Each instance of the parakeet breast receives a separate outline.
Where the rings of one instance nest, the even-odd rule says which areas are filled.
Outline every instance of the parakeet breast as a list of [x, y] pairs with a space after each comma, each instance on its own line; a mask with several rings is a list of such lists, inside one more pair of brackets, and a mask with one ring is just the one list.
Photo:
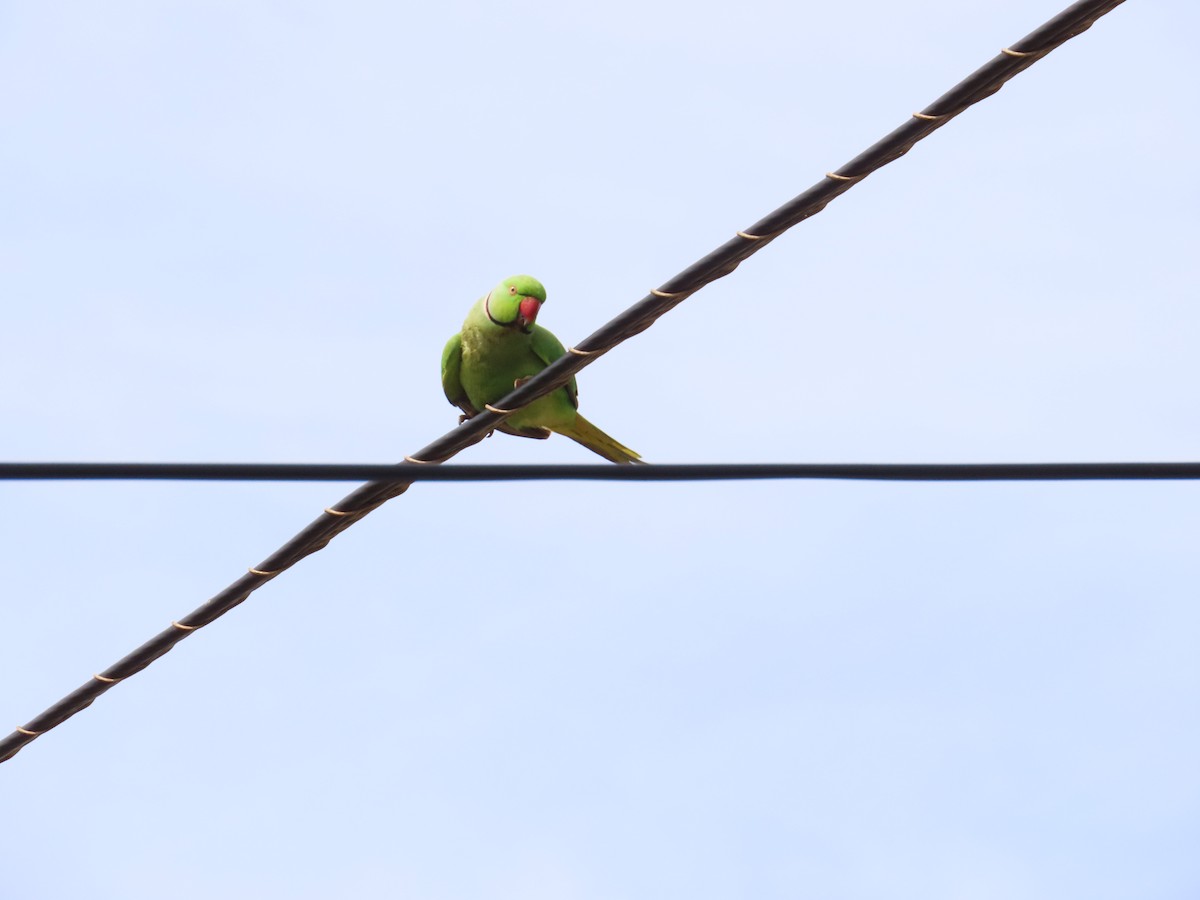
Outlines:
[[[516, 382], [537, 374], [547, 365], [532, 349], [530, 335], [516, 329], [495, 327], [489, 322], [480, 322], [470, 315], [462, 330], [462, 354], [461, 383], [472, 404], [479, 409], [502, 398], [513, 390]], [[574, 421], [576, 413], [565, 391], [558, 390], [540, 399], [511, 417], [510, 422], [517, 427], [529, 425], [548, 427], [567, 425]]]

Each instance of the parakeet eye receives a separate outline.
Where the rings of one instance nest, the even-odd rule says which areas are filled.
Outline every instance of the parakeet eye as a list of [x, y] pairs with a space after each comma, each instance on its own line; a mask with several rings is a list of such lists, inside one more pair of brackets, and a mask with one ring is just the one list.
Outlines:
[[514, 296], [517, 292], [517, 290], [515, 286], [510, 286], [510, 294], [514, 294]]

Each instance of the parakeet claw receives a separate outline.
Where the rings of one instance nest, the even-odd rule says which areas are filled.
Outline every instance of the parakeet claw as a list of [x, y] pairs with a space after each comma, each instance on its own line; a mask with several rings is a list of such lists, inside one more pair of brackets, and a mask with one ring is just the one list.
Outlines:
[[[474, 417], [464, 413], [459, 415], [458, 420], [459, 426]], [[495, 432], [494, 428], [483, 435], [483, 438], [490, 438]]]

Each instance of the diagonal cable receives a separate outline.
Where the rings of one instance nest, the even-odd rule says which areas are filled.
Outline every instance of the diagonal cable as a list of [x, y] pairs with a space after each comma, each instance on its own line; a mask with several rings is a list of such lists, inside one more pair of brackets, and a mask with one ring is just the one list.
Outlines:
[[[620, 343], [648, 328], [655, 320], [707, 284], [732, 272], [737, 265], [794, 225], [821, 211], [827, 204], [879, 168], [907, 153], [915, 144], [977, 102], [999, 90], [1004, 83], [1120, 5], [1125, 0], [1079, 0], [998, 55], [860, 155], [681, 272], [595, 332], [546, 369], [494, 404], [494, 409], [477, 415], [406, 459], [406, 466], [440, 463], [483, 438], [510, 414], [564, 384], [571, 376]], [[385, 502], [405, 492], [408, 482], [370, 481], [346, 496], [267, 558], [215, 596], [0, 741], [0, 762], [6, 761], [29, 742], [91, 704], [100, 694], [144, 668], [189, 634], [206, 625], [247, 599], [251, 593], [304, 557], [323, 548], [333, 538]]]

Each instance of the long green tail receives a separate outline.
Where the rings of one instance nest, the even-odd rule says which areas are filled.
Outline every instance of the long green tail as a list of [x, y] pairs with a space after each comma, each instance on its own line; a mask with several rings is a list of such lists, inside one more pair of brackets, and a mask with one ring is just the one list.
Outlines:
[[621, 444], [592, 424], [582, 416], [577, 415], [572, 426], [565, 428], [554, 428], [556, 432], [572, 439], [592, 451], [612, 462], [620, 464], [636, 464], [642, 462], [639, 454]]

